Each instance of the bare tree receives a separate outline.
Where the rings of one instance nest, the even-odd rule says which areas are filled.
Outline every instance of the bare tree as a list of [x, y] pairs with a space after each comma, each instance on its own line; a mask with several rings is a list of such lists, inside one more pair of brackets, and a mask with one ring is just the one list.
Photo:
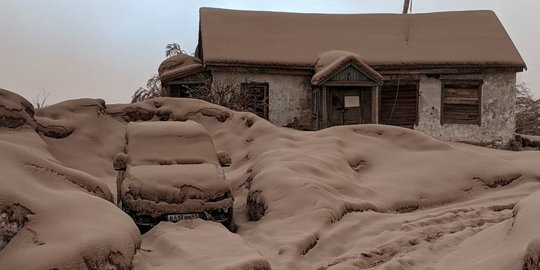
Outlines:
[[33, 104], [35, 108], [41, 108], [45, 107], [45, 103], [47, 99], [50, 95], [50, 93], [46, 92], [43, 87], [42, 89], [42, 93], [41, 93], [34, 99]]
[[540, 135], [540, 99], [534, 99], [529, 88], [522, 82], [516, 86], [517, 90], [516, 109], [516, 133], [521, 134]]
[[[232, 78], [211, 81], [207, 78], [202, 78], [204, 82], [203, 86], [193, 87], [187, 90], [189, 97], [204, 100], [237, 111], [246, 111], [261, 114], [264, 110], [267, 103], [261, 96], [261, 93], [256, 91], [251, 91], [248, 89], [242, 89], [240, 81], [235, 77], [230, 77]], [[264, 93], [262, 93], [262, 94], [264, 98]]]
[[[158, 74], [154, 74], [147, 82], [146, 87], [139, 87], [134, 93], [132, 97], [131, 103], [140, 102], [149, 99], [158, 97], [165, 96], [165, 92], [163, 88], [162, 90], [160, 79]], [[177, 43], [171, 43], [166, 45], [165, 52], [166, 58], [169, 58], [173, 56], [186, 53], [185, 51], [181, 49], [180, 45]]]
[[131, 103], [141, 102], [142, 101], [153, 98], [164, 96], [164, 90], [162, 89], [160, 80], [158, 74], [155, 74], [147, 81], [146, 88], [142, 87], [139, 87], [134, 93], [132, 97]]
[[[203, 83], [202, 85], [194, 86], [188, 88], [187, 93], [189, 97], [203, 100], [229, 108], [238, 111], [249, 111], [263, 116], [267, 103], [264, 96], [264, 92], [247, 89], [241, 89], [241, 83], [234, 77], [229, 79], [212, 81], [211, 79], [203, 75], [198, 75]], [[140, 87], [134, 92], [131, 103], [140, 102], [148, 99], [165, 96], [165, 90], [161, 88], [161, 83], [158, 74], [154, 74], [147, 82], [146, 87]], [[180, 54], [186, 53], [178, 43], [167, 44], [165, 53], [167, 58]]]
[[166, 58], [169, 58], [173, 56], [181, 54], [185, 54], [186, 52], [182, 49], [178, 43], [172, 43], [166, 45], [166, 49], [165, 52]]

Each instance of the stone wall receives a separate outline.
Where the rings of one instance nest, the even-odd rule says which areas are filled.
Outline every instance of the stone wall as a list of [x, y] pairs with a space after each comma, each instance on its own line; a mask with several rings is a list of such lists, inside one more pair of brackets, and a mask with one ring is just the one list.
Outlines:
[[[514, 117], [515, 111], [516, 89], [515, 90], [516, 77], [516, 73], [490, 73], [488, 74], [466, 75], [446, 75], [436, 78], [424, 76], [420, 76], [419, 95], [419, 115], [418, 124], [415, 129], [426, 133], [432, 136], [443, 140], [477, 142], [495, 142], [506, 143], [513, 138], [515, 127], [515, 121]], [[447, 124], [441, 125], [441, 79], [460, 79], [483, 80], [481, 102], [481, 125], [471, 124]]]
[[263, 83], [268, 83], [269, 87], [269, 120], [276, 125], [281, 126], [291, 125], [296, 128], [303, 129], [312, 129], [312, 116], [313, 98], [311, 85], [309, 76], [301, 75], [277, 74], [249, 73], [243, 72], [212, 71], [213, 80], [234, 80], [240, 83], [258, 82]]

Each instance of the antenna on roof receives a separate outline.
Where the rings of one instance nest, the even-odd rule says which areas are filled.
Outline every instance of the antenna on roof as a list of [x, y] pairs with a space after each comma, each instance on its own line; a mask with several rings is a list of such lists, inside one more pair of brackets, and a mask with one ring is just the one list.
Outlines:
[[403, 10], [402, 12], [403, 14], [407, 14], [410, 7], [410, 0], [404, 0]]
[[412, 14], [412, 0], [404, 0], [404, 3], [402, 13], [404, 14], [408, 14], [408, 13]]
[[[412, 13], [412, 1], [414, 0], [404, 0], [403, 13], [404, 14], [408, 14], [409, 11], [411, 15]], [[407, 26], [407, 30], [405, 36], [405, 40], [407, 45], [409, 42], [410, 31], [411, 25], [411, 16], [407, 16], [408, 18]]]

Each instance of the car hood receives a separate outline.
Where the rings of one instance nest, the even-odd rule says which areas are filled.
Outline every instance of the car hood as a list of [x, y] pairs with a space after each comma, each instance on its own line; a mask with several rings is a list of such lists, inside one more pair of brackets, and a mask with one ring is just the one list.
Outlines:
[[226, 198], [231, 197], [231, 189], [229, 184], [226, 180], [222, 168], [214, 164], [176, 164], [174, 165], [152, 165], [130, 166], [127, 168], [126, 177], [122, 184], [122, 192], [127, 193], [135, 199], [142, 199], [156, 202], [178, 203], [182, 203], [188, 200], [213, 201], [218, 201]]

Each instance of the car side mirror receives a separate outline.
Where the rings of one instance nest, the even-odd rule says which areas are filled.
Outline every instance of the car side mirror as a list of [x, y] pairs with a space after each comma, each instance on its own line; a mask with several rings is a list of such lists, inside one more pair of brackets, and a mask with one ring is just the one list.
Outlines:
[[113, 160], [113, 166], [116, 171], [124, 171], [126, 170], [128, 158], [126, 153], [120, 152], [116, 154]]
[[224, 151], [220, 151], [216, 154], [218, 154], [219, 161], [221, 166], [223, 167], [227, 167], [231, 166], [232, 162], [232, 160], [228, 152]]

